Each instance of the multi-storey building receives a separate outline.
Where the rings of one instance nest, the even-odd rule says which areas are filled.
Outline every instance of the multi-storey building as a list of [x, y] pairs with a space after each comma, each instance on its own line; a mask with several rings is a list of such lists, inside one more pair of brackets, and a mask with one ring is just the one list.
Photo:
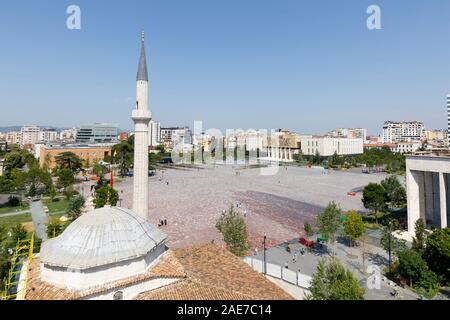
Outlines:
[[161, 131], [160, 122], [157, 122], [153, 120], [151, 120], [149, 124], [149, 146], [153, 146], [152, 147], [159, 145], [161, 142]]
[[416, 141], [422, 141], [426, 139], [425, 132], [425, 126], [423, 122], [414, 121], [410, 122], [400, 122], [386, 121], [383, 126], [383, 142], [386, 143], [409, 142]]
[[363, 141], [366, 141], [367, 135], [367, 130], [363, 128], [338, 128], [328, 133], [327, 135], [333, 137], [347, 138], [356, 139], [363, 139]]
[[39, 142], [41, 137], [40, 132], [41, 134], [41, 128], [37, 126], [31, 125], [26, 125], [28, 126], [23, 126], [21, 129], [21, 137], [22, 139], [20, 143], [22, 146], [29, 145], [33, 145], [38, 142]]
[[5, 134], [5, 141], [9, 144], [21, 144], [22, 142], [22, 133], [20, 132], [9, 132]]
[[364, 147], [363, 139], [359, 138], [358, 139], [348, 138], [340, 138], [325, 136], [302, 136], [301, 139], [301, 150], [304, 155], [314, 155], [318, 152], [322, 156], [331, 156], [336, 153], [339, 155], [349, 155], [362, 154]]
[[[448, 121], [448, 125], [447, 132], [449, 138], [450, 136], [450, 94], [448, 95], [447, 96], [447, 111]], [[448, 147], [450, 148], [450, 139], [448, 139], [448, 143], [449, 143]]]
[[99, 123], [93, 123], [95, 124], [85, 125], [81, 126], [76, 135], [76, 142], [83, 143], [105, 143], [114, 142], [118, 141], [119, 129], [117, 124]]
[[39, 135], [39, 139], [38, 142], [54, 142], [58, 140], [58, 132], [54, 129], [48, 128], [40, 131]]
[[276, 132], [269, 135], [264, 143], [265, 149], [267, 152], [267, 160], [273, 161], [290, 162], [294, 161], [293, 157], [300, 152], [300, 144], [301, 138], [298, 134], [285, 130], [280, 129]]
[[161, 135], [160, 139], [162, 144], [163, 143], [167, 149], [171, 149], [177, 145], [183, 144], [192, 144], [192, 133], [189, 127], [172, 127], [168, 128], [160, 128]]
[[71, 129], [66, 129], [61, 131], [60, 134], [60, 140], [66, 142], [71, 141], [75, 141], [77, 132], [77, 129], [75, 128], [69, 128]]

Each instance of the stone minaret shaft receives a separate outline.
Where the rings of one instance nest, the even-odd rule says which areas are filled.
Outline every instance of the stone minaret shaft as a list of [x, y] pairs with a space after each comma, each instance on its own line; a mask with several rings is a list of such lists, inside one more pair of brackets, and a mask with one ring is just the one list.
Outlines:
[[137, 99], [135, 108], [132, 112], [132, 119], [135, 125], [134, 142], [134, 172], [133, 195], [133, 211], [148, 221], [148, 203], [149, 199], [148, 172], [148, 150], [149, 122], [152, 118], [148, 108], [148, 77], [144, 41], [144, 32], [142, 32], [141, 41], [141, 52], [136, 82], [136, 93]]

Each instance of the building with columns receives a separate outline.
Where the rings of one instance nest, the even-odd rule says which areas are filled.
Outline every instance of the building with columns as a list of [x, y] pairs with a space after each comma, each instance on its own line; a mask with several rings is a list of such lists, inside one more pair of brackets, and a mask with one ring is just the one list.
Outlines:
[[300, 151], [300, 136], [294, 133], [290, 132], [286, 130], [279, 130], [267, 138], [267, 156], [266, 160], [274, 161], [287, 162], [293, 162], [294, 154], [298, 154]]
[[408, 210], [408, 235], [413, 237], [415, 230], [415, 224], [417, 220], [421, 218], [424, 222], [426, 228], [434, 227], [439, 228], [444, 228], [448, 226], [450, 207], [450, 157], [436, 156], [406, 156], [406, 163], [407, 202]]

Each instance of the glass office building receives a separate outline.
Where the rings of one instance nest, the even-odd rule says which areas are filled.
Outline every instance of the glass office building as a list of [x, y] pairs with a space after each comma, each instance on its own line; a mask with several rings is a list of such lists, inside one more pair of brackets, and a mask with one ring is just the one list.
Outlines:
[[103, 143], [114, 142], [118, 141], [119, 129], [117, 124], [95, 123], [94, 124], [81, 126], [77, 132], [76, 138], [76, 142], [83, 143]]

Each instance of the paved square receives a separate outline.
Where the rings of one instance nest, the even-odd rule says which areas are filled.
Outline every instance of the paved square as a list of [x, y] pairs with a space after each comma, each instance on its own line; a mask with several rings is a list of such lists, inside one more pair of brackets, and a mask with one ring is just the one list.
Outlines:
[[[156, 175], [150, 178], [149, 187], [149, 201], [150, 221], [157, 225], [160, 219], [167, 219], [168, 225], [161, 228], [169, 235], [168, 246], [176, 248], [211, 242], [221, 243], [221, 237], [214, 225], [221, 212], [233, 205], [239, 204], [238, 210], [244, 215], [248, 225], [249, 239], [253, 247], [261, 243], [262, 236], [266, 231], [269, 245], [276, 244], [297, 237], [302, 230], [304, 221], [314, 222], [316, 214], [331, 201], [336, 201], [344, 209], [364, 210], [361, 200], [361, 193], [350, 197], [347, 192], [360, 189], [370, 182], [380, 182], [385, 176], [380, 174], [368, 174], [333, 171], [325, 175], [322, 169], [312, 169], [290, 166], [286, 168], [280, 167], [276, 175], [265, 176], [260, 174], [260, 169], [226, 165], [215, 166], [209, 165], [197, 169], [187, 168], [159, 170]], [[123, 207], [132, 207], [132, 178], [128, 178], [115, 186], [121, 193]]]

